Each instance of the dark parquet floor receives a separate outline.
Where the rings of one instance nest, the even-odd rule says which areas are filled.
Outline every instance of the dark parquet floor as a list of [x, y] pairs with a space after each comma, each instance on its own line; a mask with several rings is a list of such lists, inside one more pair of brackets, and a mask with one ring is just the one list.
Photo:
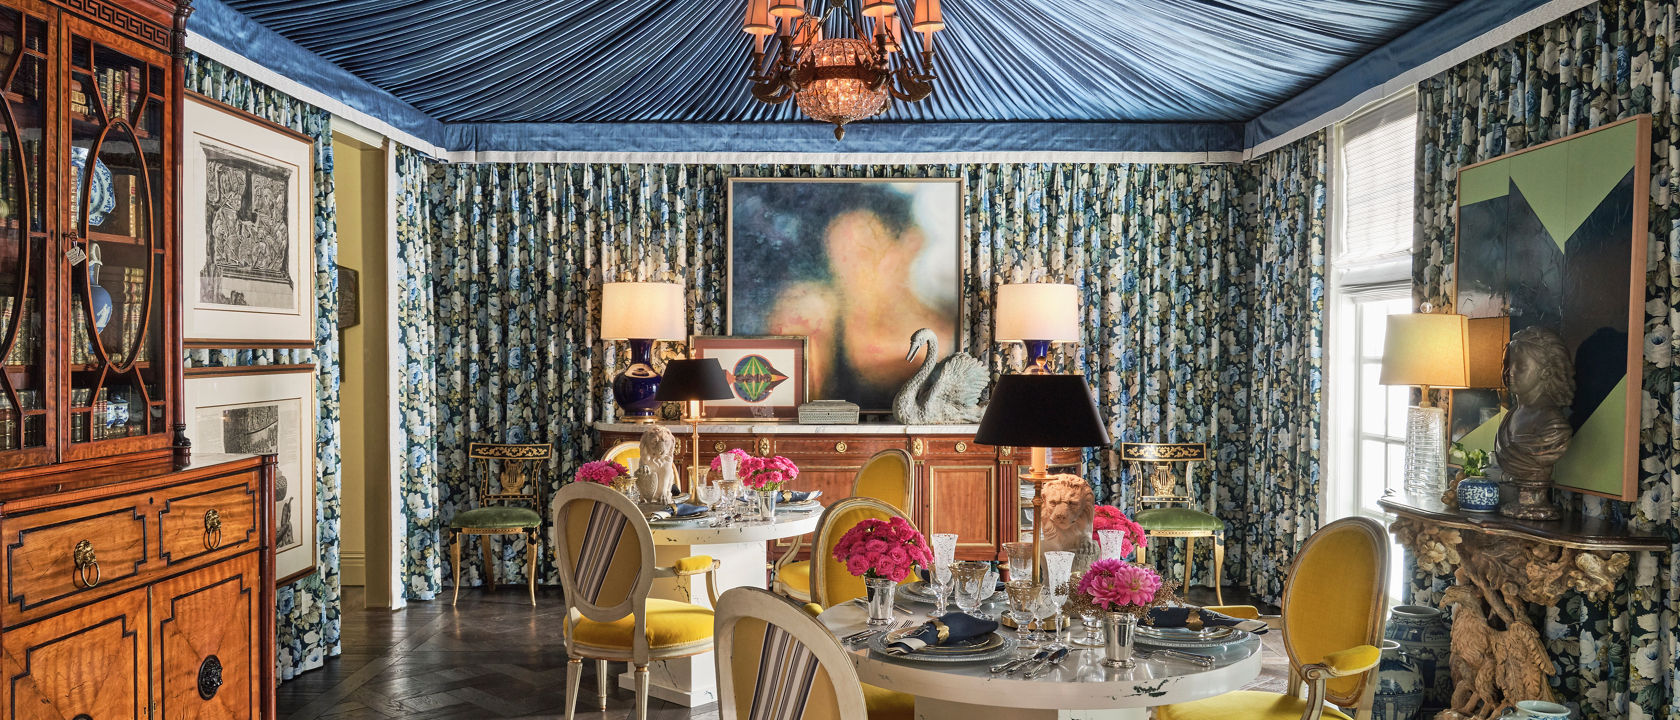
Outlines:
[[[361, 588], [347, 587], [344, 593], [342, 655], [328, 660], [323, 668], [302, 674], [278, 687], [279, 716], [293, 720], [442, 720], [545, 719], [562, 717], [566, 659], [557, 632], [563, 608], [558, 589], [539, 590], [538, 606], [532, 607], [522, 589], [504, 588], [496, 592], [463, 591], [459, 605], [452, 607], [447, 600], [411, 603], [403, 611], [364, 610]], [[1281, 691], [1287, 671], [1278, 632], [1267, 635], [1264, 672], [1251, 687]], [[650, 720], [717, 720], [716, 705], [688, 709], [650, 698]], [[596, 708], [594, 663], [585, 662], [577, 717], [591, 720], [604, 717]], [[633, 718], [634, 694], [614, 685], [605, 718]], [[1213, 599], [1196, 592], [1191, 599], [1211, 604]], [[1227, 593], [1227, 602], [1243, 602]], [[623, 665], [614, 665], [612, 673], [622, 672]]]

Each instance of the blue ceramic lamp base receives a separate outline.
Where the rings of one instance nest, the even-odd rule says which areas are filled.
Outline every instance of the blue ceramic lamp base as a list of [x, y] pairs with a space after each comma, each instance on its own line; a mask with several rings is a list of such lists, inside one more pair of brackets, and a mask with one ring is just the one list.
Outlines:
[[613, 378], [612, 389], [614, 398], [621, 410], [621, 420], [632, 422], [645, 422], [657, 419], [660, 402], [655, 399], [662, 377], [652, 366], [651, 353], [654, 339], [631, 339], [631, 364]]

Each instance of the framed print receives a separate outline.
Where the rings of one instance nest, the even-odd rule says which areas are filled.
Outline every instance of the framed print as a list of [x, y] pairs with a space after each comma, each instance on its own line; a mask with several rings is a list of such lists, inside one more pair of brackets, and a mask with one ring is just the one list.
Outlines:
[[[1630, 502], [1637, 498], [1644, 353], [1649, 190], [1651, 179], [1651, 118], [1641, 115], [1463, 168], [1459, 173], [1455, 304], [1458, 312], [1471, 318], [1509, 318], [1505, 342], [1522, 329], [1541, 326], [1558, 332], [1573, 360], [1575, 386], [1569, 413], [1574, 436], [1551, 474], [1556, 486]], [[1470, 447], [1491, 446], [1503, 414], [1495, 389], [1453, 391], [1453, 432]]]
[[261, 366], [238, 369], [251, 371], [243, 375], [230, 372], [186, 376], [184, 393], [188, 436], [196, 453], [277, 454], [273, 517], [276, 575], [281, 586], [314, 572], [318, 555], [315, 485], [316, 411], [314, 366], [288, 366], [283, 373]]
[[803, 337], [781, 336], [693, 336], [690, 341], [690, 357], [719, 359], [735, 397], [727, 400], [702, 402], [702, 419], [740, 418], [790, 420], [797, 419], [798, 406], [807, 401], [807, 340]]
[[188, 343], [219, 340], [313, 345], [315, 321], [313, 230], [312, 145], [309, 137], [189, 93], [183, 114], [183, 336]]
[[923, 327], [934, 331], [942, 355], [955, 349], [961, 318], [960, 288], [963, 180], [959, 179], [782, 179], [732, 178], [729, 183], [728, 333], [808, 337], [807, 371], [812, 399], [841, 399], [857, 403], [864, 412], [888, 412], [895, 394], [920, 366], [905, 359], [913, 332]]

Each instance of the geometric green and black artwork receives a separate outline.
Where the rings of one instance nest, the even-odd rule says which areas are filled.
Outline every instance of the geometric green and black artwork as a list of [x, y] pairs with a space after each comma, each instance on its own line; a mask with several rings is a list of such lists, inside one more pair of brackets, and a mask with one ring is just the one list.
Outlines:
[[742, 357], [736, 362], [730, 374], [730, 380], [733, 391], [740, 400], [751, 403], [759, 403], [765, 401], [775, 387], [788, 380], [788, 376], [772, 366], [771, 362], [762, 355], [751, 354]]
[[[1649, 116], [1639, 116], [1462, 169], [1459, 175], [1456, 310], [1467, 317], [1509, 317], [1511, 333], [1530, 327], [1547, 327], [1559, 333], [1575, 358], [1576, 390], [1569, 414], [1575, 434], [1552, 476], [1556, 485], [1631, 501], [1636, 487], [1644, 311], [1650, 129]], [[1471, 447], [1492, 448], [1493, 431], [1502, 417], [1494, 390], [1466, 390], [1453, 393], [1453, 434]]]

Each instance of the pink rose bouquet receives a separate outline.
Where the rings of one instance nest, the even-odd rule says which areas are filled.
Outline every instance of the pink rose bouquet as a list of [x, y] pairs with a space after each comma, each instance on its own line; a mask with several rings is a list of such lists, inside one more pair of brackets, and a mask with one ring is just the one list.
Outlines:
[[1120, 530], [1125, 533], [1121, 555], [1130, 555], [1136, 547], [1142, 546], [1146, 539], [1144, 530], [1115, 506], [1107, 505], [1098, 505], [1094, 507], [1095, 513], [1093, 520], [1093, 540], [1098, 537], [1097, 532], [1103, 530]]
[[1162, 578], [1152, 569], [1120, 560], [1107, 559], [1095, 561], [1080, 580], [1077, 592], [1089, 598], [1091, 604], [1104, 611], [1140, 614], [1157, 603], [1158, 595], [1162, 585]]
[[894, 517], [889, 520], [865, 519], [846, 532], [835, 546], [833, 558], [845, 564], [849, 573], [855, 576], [890, 579], [895, 582], [903, 581], [917, 564], [926, 567], [933, 563], [932, 554], [923, 535], [902, 517]]
[[766, 491], [779, 491], [784, 484], [798, 478], [799, 470], [793, 462], [782, 456], [775, 456], [766, 458], [749, 456], [742, 461], [740, 470], [743, 485], [753, 490]]
[[573, 478], [574, 482], [590, 482], [612, 486], [619, 478], [628, 476], [628, 471], [623, 465], [612, 461], [599, 460], [583, 464], [575, 473]]

